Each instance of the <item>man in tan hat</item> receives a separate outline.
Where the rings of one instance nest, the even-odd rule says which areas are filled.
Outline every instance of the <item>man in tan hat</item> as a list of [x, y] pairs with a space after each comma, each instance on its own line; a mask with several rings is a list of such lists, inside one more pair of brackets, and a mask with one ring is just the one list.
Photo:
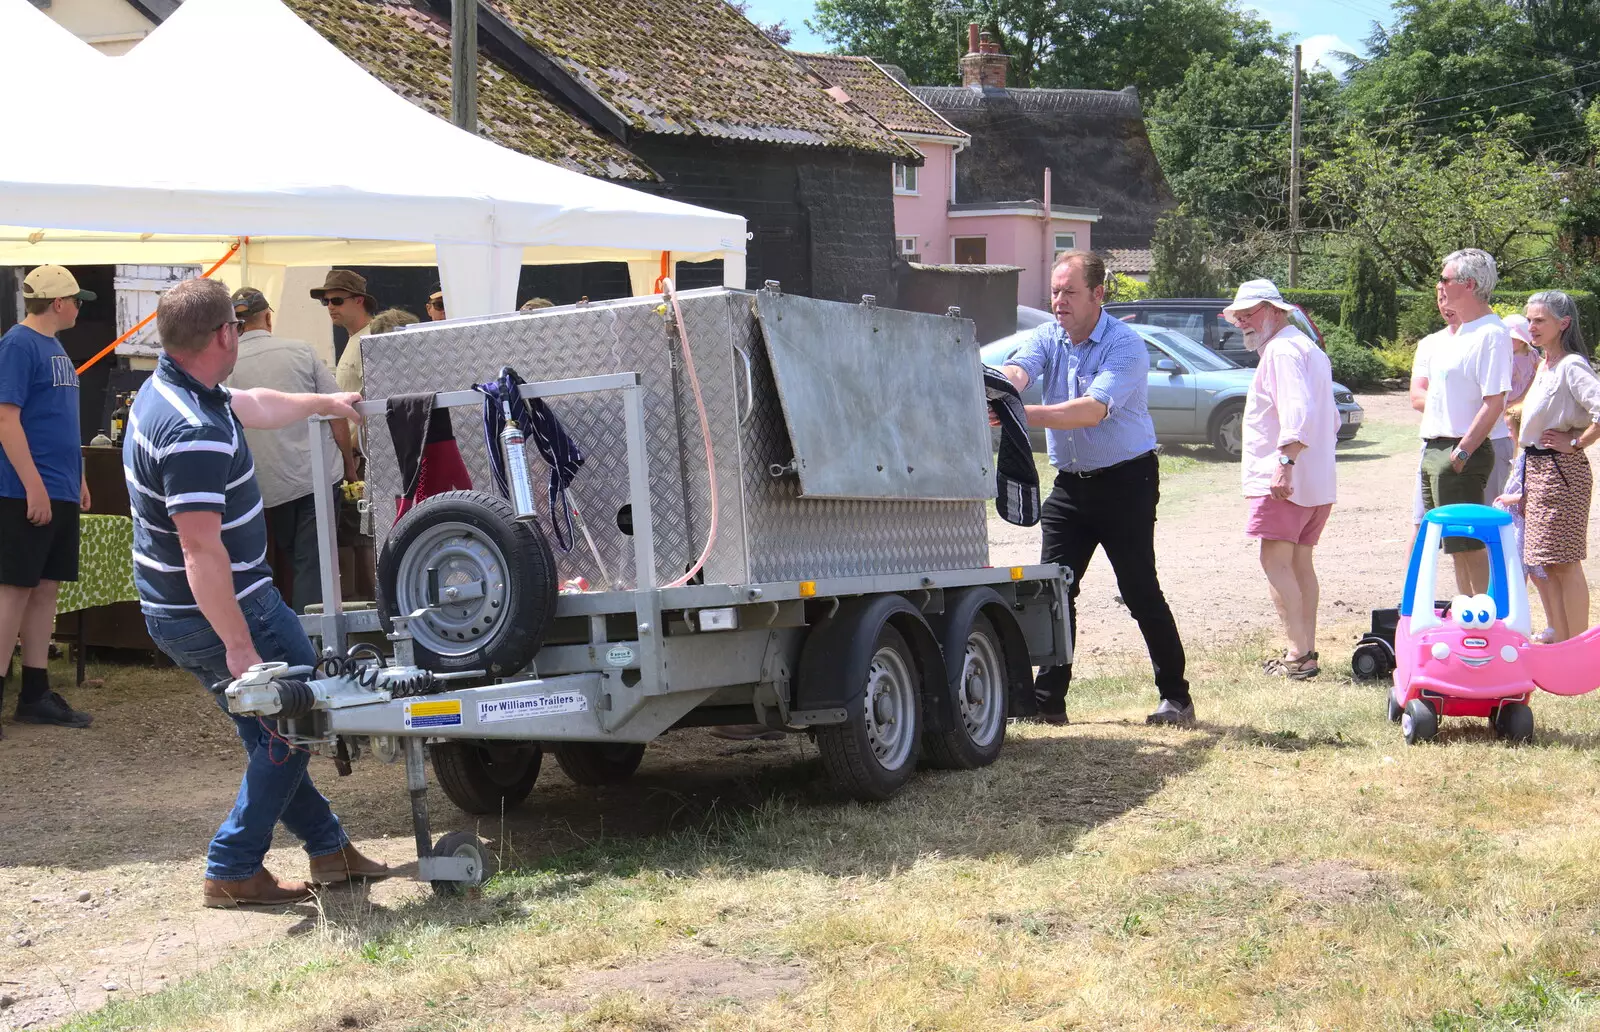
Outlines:
[[[270, 553], [275, 550], [282, 563], [274, 569], [275, 579], [284, 587], [283, 573], [292, 570], [291, 607], [298, 613], [322, 600], [316, 529], [316, 491], [331, 491], [341, 476], [352, 482], [359, 480], [347, 421], [331, 421], [332, 442], [316, 431], [331, 481], [318, 485], [311, 480], [311, 426], [301, 420], [276, 430], [246, 429], [244, 433], [253, 454], [267, 526]], [[273, 335], [273, 310], [262, 291], [245, 286], [232, 295], [235, 315], [240, 321], [238, 361], [226, 383], [232, 389], [268, 388], [288, 394], [334, 394], [338, 390], [333, 374], [308, 343]]]
[[22, 680], [14, 717], [20, 722], [86, 728], [92, 718], [72, 708], [49, 687], [47, 665], [49, 643], [55, 620], [58, 583], [77, 580], [79, 560], [79, 514], [91, 504], [80, 452], [79, 383], [73, 364], [56, 335], [75, 326], [82, 304], [95, 299], [94, 293], [81, 289], [69, 270], [48, 264], [34, 269], [23, 281], [25, 318], [0, 338], [0, 648], [5, 664], [0, 670], [0, 704], [10, 667], [12, 648], [20, 633], [22, 642]]
[[345, 330], [349, 337], [337, 364], [336, 379], [340, 391], [359, 393], [362, 389], [362, 368], [359, 342], [377, 309], [376, 299], [368, 292], [366, 279], [351, 269], [333, 269], [327, 274], [323, 286], [310, 290], [310, 296], [326, 307], [332, 324]]
[[431, 321], [440, 321], [447, 318], [445, 310], [444, 296], [442, 290], [436, 290], [429, 296], [426, 306], [428, 316]]
[[[327, 274], [323, 287], [311, 289], [310, 295], [327, 307], [332, 325], [347, 330], [348, 339], [336, 367], [335, 378], [338, 389], [345, 392], [362, 393], [363, 375], [360, 343], [377, 309], [376, 298], [368, 292], [365, 278], [350, 269], [333, 269]], [[352, 550], [341, 558], [345, 580], [355, 598], [368, 599], [375, 597], [375, 548], [371, 537], [360, 533], [351, 507], [346, 505], [340, 528], [340, 544]], [[349, 428], [354, 436], [353, 423]]]

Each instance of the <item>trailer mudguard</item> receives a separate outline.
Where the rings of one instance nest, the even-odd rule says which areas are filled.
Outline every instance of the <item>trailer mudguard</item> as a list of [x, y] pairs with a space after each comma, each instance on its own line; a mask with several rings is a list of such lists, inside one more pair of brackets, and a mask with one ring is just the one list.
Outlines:
[[968, 635], [975, 615], [981, 612], [987, 618], [1001, 637], [1008, 684], [1008, 714], [1012, 717], [1034, 715], [1038, 705], [1033, 692], [1033, 675], [1027, 643], [1008, 604], [992, 587], [980, 586], [947, 592], [944, 613], [931, 621], [931, 628], [944, 656], [948, 690], [932, 691], [932, 683], [926, 685], [924, 716], [925, 727], [932, 731], [953, 730], [957, 718], [954, 711], [955, 683], [962, 675]]
[[843, 708], [860, 698], [864, 690], [876, 640], [885, 623], [893, 624], [911, 647], [917, 661], [925, 697], [928, 684], [943, 685], [947, 679], [940, 647], [919, 610], [901, 595], [889, 594], [843, 599], [835, 612], [814, 626], [806, 638], [800, 657], [793, 709], [799, 711]]

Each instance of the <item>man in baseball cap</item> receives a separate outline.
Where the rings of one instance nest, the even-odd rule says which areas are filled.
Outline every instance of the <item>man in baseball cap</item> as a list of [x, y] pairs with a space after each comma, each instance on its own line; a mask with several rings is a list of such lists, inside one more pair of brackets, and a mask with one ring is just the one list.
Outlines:
[[445, 310], [444, 296], [441, 288], [430, 294], [426, 306], [430, 321], [440, 321], [447, 318]]
[[[368, 291], [365, 277], [350, 269], [333, 269], [327, 274], [323, 286], [310, 291], [311, 296], [327, 308], [331, 323], [346, 330], [348, 339], [336, 365], [335, 380], [339, 391], [362, 393], [363, 375], [360, 340], [366, 333], [377, 310], [376, 298]], [[350, 520], [342, 522], [341, 545], [348, 541], [353, 553], [348, 582], [356, 598], [370, 599], [375, 597], [375, 547], [371, 536], [358, 534]], [[356, 440], [353, 423], [350, 427], [352, 440]], [[354, 509], [347, 507], [345, 512], [353, 514]]]
[[64, 267], [48, 265], [34, 269], [23, 279], [24, 319], [0, 338], [0, 656], [0, 700], [13, 644], [22, 635], [22, 679], [15, 715], [19, 722], [87, 728], [91, 717], [73, 709], [49, 687], [47, 661], [59, 582], [77, 580], [79, 555], [79, 514], [91, 504], [80, 452], [79, 383], [73, 363], [56, 335], [76, 324], [82, 303], [95, 299]]

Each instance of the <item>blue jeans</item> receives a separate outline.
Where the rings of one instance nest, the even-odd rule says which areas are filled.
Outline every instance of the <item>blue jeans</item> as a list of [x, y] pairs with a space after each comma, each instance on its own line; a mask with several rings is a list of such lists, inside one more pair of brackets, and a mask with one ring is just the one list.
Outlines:
[[[230, 714], [247, 754], [247, 765], [232, 809], [209, 846], [206, 877], [230, 882], [249, 878], [261, 870], [278, 821], [305, 843], [306, 853], [314, 857], [336, 853], [349, 841], [325, 797], [316, 790], [307, 771], [309, 754], [273, 738], [274, 720], [238, 717]], [[207, 689], [218, 681], [231, 679], [226, 663], [226, 647], [204, 616], [197, 613], [169, 616], [146, 614], [146, 624], [153, 641], [180, 667], [195, 675]], [[269, 584], [239, 602], [256, 649], [263, 661], [310, 666], [318, 660], [311, 642], [276, 589]], [[225, 697], [215, 696], [223, 712], [227, 713]]]

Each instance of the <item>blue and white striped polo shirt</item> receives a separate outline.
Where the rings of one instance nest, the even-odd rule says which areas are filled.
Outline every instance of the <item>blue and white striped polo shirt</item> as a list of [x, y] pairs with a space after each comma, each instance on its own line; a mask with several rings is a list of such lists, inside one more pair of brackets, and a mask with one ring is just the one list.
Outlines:
[[266, 559], [266, 525], [251, 452], [233, 411], [227, 387], [206, 388], [163, 353], [156, 370], [139, 391], [132, 407], [123, 448], [123, 459], [134, 523], [134, 578], [144, 612], [159, 614], [199, 610], [188, 582], [173, 513], [209, 511], [222, 514], [222, 538], [229, 557], [236, 597], [241, 599], [272, 583]]

